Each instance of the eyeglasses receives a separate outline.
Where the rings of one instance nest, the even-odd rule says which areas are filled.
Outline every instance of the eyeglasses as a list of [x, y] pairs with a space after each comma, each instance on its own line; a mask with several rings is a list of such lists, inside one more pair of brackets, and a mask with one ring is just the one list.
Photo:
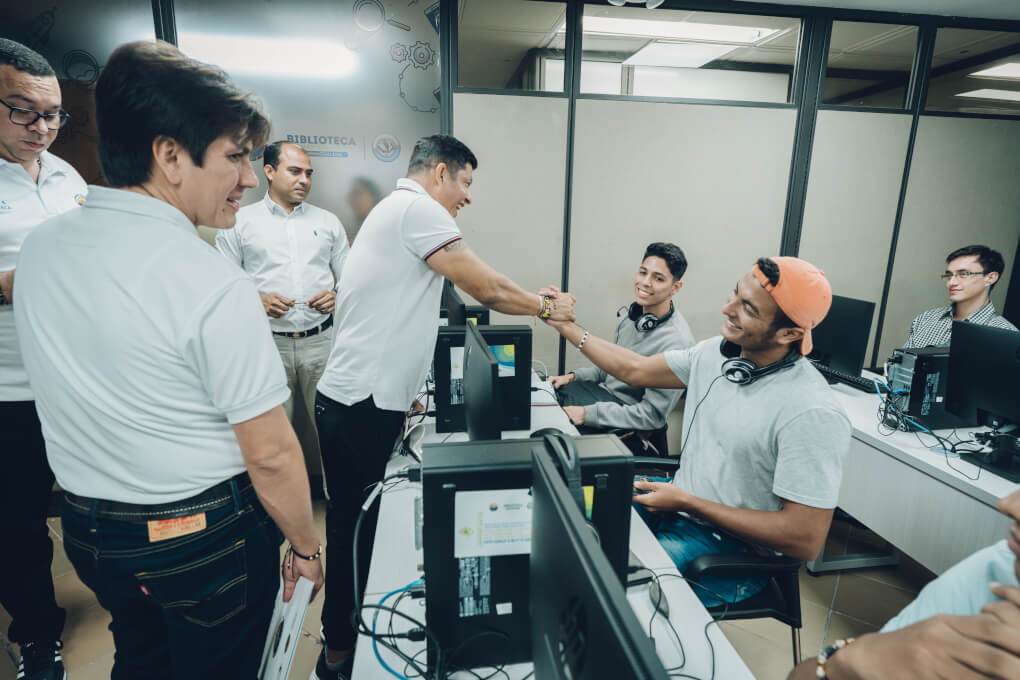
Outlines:
[[946, 272], [940, 275], [940, 278], [944, 281], [948, 281], [955, 277], [959, 278], [964, 282], [973, 277], [978, 276], [982, 276], [986, 273], [982, 271], [977, 272], [965, 271], [961, 271], [957, 272]]
[[12, 123], [21, 126], [30, 126], [36, 123], [40, 118], [43, 119], [46, 125], [49, 130], [57, 130], [63, 127], [70, 118], [70, 114], [63, 110], [56, 113], [40, 113], [33, 110], [13, 106], [2, 100], [0, 102], [9, 109], [9, 118]]

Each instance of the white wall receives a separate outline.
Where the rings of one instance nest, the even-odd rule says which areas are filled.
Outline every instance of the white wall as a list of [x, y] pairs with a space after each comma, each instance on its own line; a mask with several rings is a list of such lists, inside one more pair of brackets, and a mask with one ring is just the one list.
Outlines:
[[1001, 313], [1010, 277], [1014, 271], [1014, 260], [1020, 228], [1020, 121], [922, 116], [919, 124], [901, 224], [879, 357], [880, 362], [907, 340], [911, 319], [923, 310], [948, 304], [945, 286], [937, 277], [945, 268], [945, 256], [954, 249], [971, 244], [984, 244], [1001, 251], [1007, 270], [992, 294], [992, 301]]
[[836, 294], [876, 303], [866, 358], [869, 362], [883, 290], [911, 123], [911, 115], [884, 114], [823, 110], [818, 113], [815, 132], [799, 255], [824, 270]]
[[[469, 146], [478, 158], [479, 167], [471, 189], [473, 203], [462, 210], [457, 220], [467, 244], [487, 262], [528, 290], [536, 291], [541, 287], [561, 284], [562, 269], [567, 111], [567, 99], [522, 96], [454, 94], [454, 135]], [[550, 371], [555, 371], [558, 353], [558, 335], [539, 322], [534, 331], [533, 356], [546, 364]], [[535, 320], [492, 313], [492, 324], [531, 323]]]

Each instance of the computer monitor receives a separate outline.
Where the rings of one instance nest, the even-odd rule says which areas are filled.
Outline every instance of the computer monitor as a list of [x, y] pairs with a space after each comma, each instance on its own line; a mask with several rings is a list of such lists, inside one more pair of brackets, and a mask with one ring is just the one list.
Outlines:
[[500, 440], [502, 431], [501, 396], [499, 386], [499, 369], [500, 365], [476, 324], [466, 324], [464, 358], [464, 378], [463, 382], [466, 429], [471, 440]]
[[[499, 383], [501, 403], [501, 430], [531, 430], [531, 383], [532, 329], [525, 325], [490, 326], [478, 325], [478, 329], [499, 363]], [[464, 364], [465, 326], [441, 326], [439, 330], [433, 359], [435, 425], [436, 433], [465, 432]]]
[[813, 350], [808, 358], [833, 370], [854, 377], [859, 376], [864, 366], [875, 303], [841, 296], [833, 295], [830, 309], [824, 320], [812, 330]]
[[952, 330], [947, 391], [947, 408], [952, 412], [982, 424], [998, 428], [1008, 423], [1020, 425], [1020, 398], [1017, 393], [1020, 382], [1020, 332], [958, 321], [954, 321]]
[[531, 641], [535, 677], [553, 680], [575, 680], [617, 678], [641, 680], [664, 679], [669, 677], [646, 633], [634, 614], [621, 584], [595, 539], [594, 535], [547, 452], [537, 447], [532, 452], [532, 518], [530, 576]]
[[448, 325], [464, 325], [466, 322], [466, 317], [465, 304], [455, 288], [454, 284], [450, 280], [445, 280], [444, 282], [441, 306], [441, 314], [444, 310], [445, 312]]

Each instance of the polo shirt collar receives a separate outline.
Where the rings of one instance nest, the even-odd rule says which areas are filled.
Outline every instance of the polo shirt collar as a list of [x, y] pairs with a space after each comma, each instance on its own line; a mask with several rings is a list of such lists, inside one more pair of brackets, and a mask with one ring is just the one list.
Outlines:
[[[268, 190], [263, 199], [263, 202], [270, 214], [279, 214], [285, 217], [289, 215], [284, 208], [271, 199]], [[303, 212], [305, 208], [305, 202], [303, 202], [298, 204], [290, 214], [294, 214], [299, 212]]]
[[104, 209], [129, 213], [170, 223], [195, 233], [195, 225], [177, 208], [162, 200], [132, 191], [98, 186], [89, 186], [88, 199], [83, 207], [87, 209]]
[[[995, 309], [992, 302], [988, 301], [964, 320], [965, 322], [983, 324], [995, 316]], [[954, 305], [952, 304], [943, 309], [941, 317], [948, 317], [952, 319], [954, 309]]]
[[[66, 175], [64, 169], [53, 161], [53, 156], [47, 150], [40, 155], [41, 165], [38, 185], [42, 184], [50, 177], [56, 175]], [[0, 159], [0, 171], [9, 172], [20, 172], [27, 181], [32, 182], [31, 178], [20, 163]]]
[[397, 180], [396, 187], [398, 189], [410, 190], [420, 194], [428, 195], [424, 187], [414, 180], [407, 178], [401, 178]]

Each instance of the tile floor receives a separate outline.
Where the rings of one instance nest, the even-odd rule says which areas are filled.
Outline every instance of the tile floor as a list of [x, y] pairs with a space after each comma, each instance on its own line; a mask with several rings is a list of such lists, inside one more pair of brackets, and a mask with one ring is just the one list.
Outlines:
[[[816, 654], [823, 644], [839, 638], [876, 630], [914, 597], [934, 575], [905, 556], [898, 567], [866, 570], [816, 577], [803, 572], [800, 579], [803, 617], [802, 646], [805, 657]], [[68, 611], [64, 634], [64, 657], [70, 680], [97, 680], [109, 678], [113, 660], [113, 641], [107, 627], [110, 617], [76, 576], [62, 549], [59, 519], [51, 521], [51, 533], [56, 547], [52, 569], [58, 603]], [[755, 676], [760, 680], [785, 678], [793, 663], [789, 627], [770, 619], [721, 623], [723, 630]], [[305, 625], [305, 636], [299, 643], [291, 678], [305, 680], [313, 668], [319, 651], [318, 634], [322, 598], [318, 596], [309, 609]], [[836, 520], [828, 538], [827, 553], [833, 555], [856, 551], [881, 542], [875, 536]], [[0, 680], [15, 680], [14, 648], [5, 653], [0, 648]], [[316, 503], [316, 519], [324, 533], [324, 504]], [[0, 632], [6, 631], [10, 619], [0, 607]]]

